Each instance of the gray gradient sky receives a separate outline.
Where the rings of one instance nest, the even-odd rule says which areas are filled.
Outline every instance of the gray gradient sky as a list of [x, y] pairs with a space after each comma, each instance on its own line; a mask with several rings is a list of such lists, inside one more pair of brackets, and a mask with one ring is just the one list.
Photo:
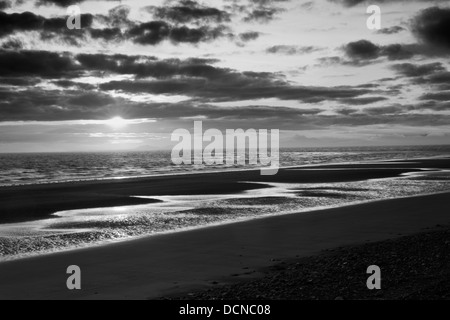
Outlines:
[[[170, 133], [177, 128], [192, 129], [194, 120], [203, 120], [204, 128], [281, 129], [281, 146], [300, 147], [418, 144], [447, 144], [450, 136], [450, 5], [448, 1], [394, 1], [327, 0], [311, 1], [270, 0], [145, 1], [135, 0], [111, 1], [53, 0], [0, 0], [0, 152], [138, 150], [171, 148]], [[82, 30], [70, 30], [66, 28], [67, 6], [78, 4], [82, 13]], [[366, 9], [371, 4], [378, 4], [382, 11], [382, 30], [368, 30]], [[110, 121], [117, 116], [127, 121]]]

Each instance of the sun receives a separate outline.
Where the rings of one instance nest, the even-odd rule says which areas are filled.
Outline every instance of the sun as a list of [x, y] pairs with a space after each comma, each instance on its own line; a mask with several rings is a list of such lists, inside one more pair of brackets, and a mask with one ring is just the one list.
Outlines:
[[117, 129], [125, 127], [127, 123], [127, 121], [122, 118], [123, 117], [118, 116], [111, 119], [105, 121], [106, 124], [111, 127], [115, 129]]

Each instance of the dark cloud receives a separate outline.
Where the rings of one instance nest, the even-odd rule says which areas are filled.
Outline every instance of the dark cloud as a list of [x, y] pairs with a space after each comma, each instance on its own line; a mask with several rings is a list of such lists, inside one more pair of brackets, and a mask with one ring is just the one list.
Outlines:
[[317, 59], [318, 63], [316, 66], [328, 66], [338, 64], [344, 64], [345, 62], [346, 61], [342, 58], [338, 56], [335, 56], [331, 57], [322, 57]]
[[433, 7], [421, 11], [419, 15], [415, 17], [412, 23], [412, 31], [420, 40], [427, 44], [444, 48], [450, 51], [450, 8], [445, 8]]
[[336, 125], [357, 127], [358, 126], [362, 126], [382, 124], [387, 125], [400, 125], [421, 127], [426, 126], [446, 126], [450, 124], [450, 117], [436, 114], [421, 114], [401, 112], [395, 108], [386, 108], [386, 110], [372, 110], [365, 114], [354, 113], [348, 116], [335, 117], [331, 116], [327, 119], [319, 118], [315, 121], [319, 125], [325, 125], [328, 123], [332, 123]]
[[339, 3], [347, 7], [351, 7], [357, 5], [366, 1], [367, 0], [327, 0], [331, 2]]
[[430, 75], [426, 80], [426, 82], [433, 84], [449, 84], [450, 82], [450, 72], [447, 71], [443, 72], [445, 71]]
[[124, 39], [123, 34], [120, 28], [105, 28], [103, 29], [90, 29], [89, 32], [92, 38], [95, 39], [102, 39], [108, 41], [120, 41]]
[[252, 23], [256, 22], [259, 23], [267, 23], [277, 18], [278, 14], [286, 10], [278, 5], [282, 4], [291, 0], [249, 0], [244, 4], [239, 0], [227, 0], [230, 4], [224, 7], [225, 9], [234, 14], [241, 15], [243, 16], [242, 20], [245, 22]]
[[53, 85], [54, 84], [59, 87], [66, 89], [81, 90], [95, 90], [96, 88], [96, 86], [89, 84], [76, 82], [69, 80], [56, 80], [58, 81], [53, 81]]
[[433, 100], [442, 101], [446, 101], [450, 102], [450, 91], [446, 91], [448, 92], [441, 92], [427, 93], [421, 96], [420, 99], [423, 100]]
[[399, 44], [394, 44], [383, 46], [379, 46], [367, 40], [360, 40], [358, 41], [349, 43], [343, 47], [346, 56], [352, 60], [348, 60], [338, 59], [334, 62], [339, 63], [353, 65], [364, 65], [368, 63], [372, 60], [377, 59], [381, 57], [386, 57], [390, 60], [402, 60], [409, 59], [413, 57], [415, 53], [406, 46]]
[[346, 54], [351, 58], [356, 59], [374, 59], [379, 57], [380, 51], [380, 47], [367, 40], [358, 40], [360, 41], [352, 42], [347, 44], [344, 49]]
[[222, 23], [231, 21], [229, 13], [218, 9], [201, 5], [194, 1], [184, 0], [173, 6], [166, 6], [160, 7], [152, 6], [146, 7], [146, 10], [153, 14], [155, 19], [170, 21], [174, 23], [183, 23], [181, 24], [189, 23], [204, 24], [205, 22], [210, 23]]
[[[329, 0], [327, 1], [341, 4], [346, 7], [352, 7], [361, 4], [371, 5], [372, 4], [392, 3], [397, 2], [408, 2], [412, 0]], [[415, 1], [422, 2], [447, 2], [447, 0], [417, 0]]]
[[298, 54], [307, 54], [321, 50], [322, 49], [317, 47], [311, 46], [307, 46], [299, 47], [301, 46], [280, 45], [276, 45], [278, 46], [273, 46], [266, 49], [266, 53], [277, 54], [295, 55]]
[[436, 62], [437, 63], [432, 63], [420, 65], [409, 63], [397, 64], [392, 66], [393, 71], [394, 70], [399, 74], [406, 77], [418, 77], [438, 73], [436, 72], [446, 71], [445, 67], [443, 67], [442, 63]]
[[406, 46], [399, 44], [393, 44], [381, 47], [381, 51], [380, 55], [383, 56], [387, 56], [389, 60], [403, 60], [412, 58], [415, 54], [413, 51], [409, 50]]
[[403, 106], [399, 106], [393, 105], [393, 106], [373, 107], [363, 109], [363, 112], [370, 115], [388, 115], [401, 114], [406, 112], [406, 110]]
[[44, 51], [22, 51], [18, 52], [10, 51], [0, 51], [0, 75], [8, 77], [35, 76], [45, 78], [61, 77], [67, 75], [75, 76], [78, 68], [77, 68], [68, 54], [62, 54]]
[[[100, 85], [101, 90], [119, 90], [129, 93], [182, 94], [208, 101], [240, 100], [266, 98], [278, 98], [284, 100], [296, 100], [313, 103], [328, 100], [335, 100], [358, 97], [372, 92], [367, 88], [335, 87], [330, 88], [322, 87], [314, 87], [294, 86], [275, 73], [253, 72], [243, 72], [212, 66], [218, 61], [213, 59], [175, 59], [159, 60], [154, 57], [94, 54], [81, 54], [74, 56], [67, 53], [56, 53], [41, 51], [0, 51], [0, 73], [6, 77], [12, 77], [33, 76], [43, 78], [73, 78], [84, 75], [103, 77], [105, 73], [131, 75], [137, 78], [152, 78], [156, 80], [115, 81]], [[72, 82], [59, 82], [59, 86], [72, 86]], [[364, 98], [361, 103], [369, 102]]]
[[383, 28], [377, 31], [378, 34], [388, 34], [386, 35], [395, 34], [401, 32], [405, 30], [406, 29], [400, 26], [392, 26], [394, 27]]
[[10, 50], [19, 50], [23, 48], [23, 44], [19, 39], [11, 38], [6, 41], [1, 45], [1, 49]]
[[308, 103], [316, 103], [328, 100], [336, 100], [357, 97], [369, 93], [369, 90], [359, 89], [355, 89], [348, 87], [313, 87], [293, 86], [281, 81], [276, 82], [271, 79], [260, 74], [236, 73], [223, 73], [223, 75], [212, 80], [200, 79], [177, 79], [153, 81], [114, 81], [100, 85], [101, 90], [118, 90], [127, 93], [175, 94], [182, 95], [186, 95], [203, 102], [215, 102], [247, 100], [269, 98], [277, 98], [281, 100], [296, 100]]
[[249, 31], [251, 32], [247, 32], [239, 34], [239, 39], [244, 42], [247, 42], [258, 39], [259, 38], [261, 34], [258, 32], [253, 32]]
[[[48, 19], [34, 14], [30, 12], [9, 14], [0, 11], [0, 38], [17, 32], [34, 31], [39, 31], [42, 40], [59, 39], [71, 45], [80, 46], [80, 41], [85, 40], [87, 35], [97, 40], [114, 41], [123, 41], [128, 39], [136, 43], [143, 45], [156, 45], [167, 39], [174, 43], [189, 43], [196, 44], [200, 42], [213, 40], [224, 37], [232, 39], [234, 36], [225, 26], [221, 25], [215, 27], [203, 26], [196, 28], [190, 28], [186, 26], [174, 26], [164, 21], [154, 21], [142, 23], [133, 23], [127, 20], [128, 12], [123, 6], [113, 9], [108, 16], [94, 16], [90, 14], [81, 14], [82, 29], [78, 30], [69, 30], [67, 27], [67, 17], [50, 18]], [[92, 28], [93, 23], [96, 18], [103, 22], [111, 26], [101, 29]], [[128, 26], [123, 32], [121, 28], [124, 25]]]
[[[338, 115], [335, 121], [341, 124], [357, 126], [359, 125], [382, 124], [397, 124], [417, 126], [434, 125], [444, 126], [449, 124], [450, 118], [447, 116], [443, 116], [443, 120], [438, 118], [442, 115], [430, 114], [418, 114], [412, 112], [428, 110], [435, 111], [444, 111], [450, 109], [450, 103], [446, 102], [426, 101], [411, 105], [394, 104], [386, 106], [365, 108], [361, 109], [351, 108], [342, 108], [335, 111]], [[357, 121], [361, 121], [361, 123], [357, 125]], [[340, 118], [339, 115], [345, 116]]]
[[345, 107], [346, 108], [341, 108], [334, 111], [338, 114], [347, 116], [353, 114], [353, 113], [357, 113], [359, 111], [358, 109]]
[[297, 119], [304, 116], [315, 115], [321, 113], [322, 109], [299, 109], [283, 107], [255, 106], [248, 106], [224, 108], [219, 108], [206, 104], [200, 104], [188, 102], [170, 104], [166, 103], [139, 103], [127, 101], [121, 98], [114, 98], [104, 93], [94, 92], [86, 92], [74, 90], [66, 90], [63, 96], [60, 91], [30, 89], [22, 93], [0, 90], [0, 116], [5, 121], [29, 120], [40, 121], [71, 120], [92, 120], [108, 118], [110, 114], [119, 113], [131, 118], [177, 119], [185, 117], [204, 117], [210, 119], [240, 119], [244, 118], [261, 119]]
[[0, 10], [3, 10], [11, 7], [11, 1], [3, 0], [1, 1], [0, 2]]
[[134, 42], [141, 44], [149, 44], [154, 45], [159, 43], [168, 38], [170, 34], [171, 30], [170, 26], [166, 22], [160, 21], [154, 21], [152, 22], [144, 23], [134, 27], [128, 32], [129, 36], [133, 39]]
[[[82, 91], [70, 90], [65, 90], [63, 95], [59, 90], [45, 90], [31, 88], [24, 92], [6, 91], [0, 88], [0, 117], [5, 121], [45, 121], [68, 120], [102, 120], [107, 119], [114, 115], [120, 114], [127, 118], [141, 118], [172, 119], [177, 121], [187, 117], [214, 120], [216, 124], [223, 123], [230, 129], [237, 125], [242, 127], [242, 123], [248, 125], [248, 121], [258, 121], [258, 126], [267, 128], [274, 127], [284, 130], [297, 130], [301, 128], [320, 128], [339, 125], [356, 127], [360, 126], [380, 124], [396, 124], [414, 126], [422, 126], [426, 125], [443, 126], [450, 124], [450, 117], [443, 115], [407, 113], [404, 111], [419, 107], [397, 106], [390, 106], [383, 108], [367, 108], [360, 112], [343, 111], [335, 115], [328, 115], [322, 114], [323, 110], [316, 108], [290, 108], [278, 106], [260, 106], [256, 105], [222, 108], [207, 104], [202, 104], [192, 101], [177, 103], [139, 103], [127, 101], [122, 98], [114, 98], [104, 93], [96, 92], [87, 93]], [[427, 102], [428, 108], [446, 108], [443, 102], [432, 105]]]
[[76, 44], [76, 39], [82, 37], [84, 33], [84, 29], [89, 29], [93, 22], [94, 18], [91, 14], [81, 14], [81, 22], [82, 30], [69, 30], [67, 27], [67, 17], [49, 18], [48, 19], [30, 12], [8, 14], [0, 11], [0, 38], [17, 32], [36, 31], [40, 31], [40, 36], [43, 40], [57, 37]]
[[128, 27], [132, 24], [128, 17], [130, 13], [131, 9], [129, 6], [125, 5], [120, 5], [110, 10], [108, 16], [106, 20], [112, 27]]
[[138, 78], [142, 78], [149, 77], [161, 79], [166, 79], [174, 77], [203, 77], [206, 79], [211, 79], [222, 76], [230, 72], [226, 69], [215, 68], [212, 64], [218, 61], [214, 59], [203, 59], [197, 58], [181, 60], [177, 59], [159, 60], [154, 57], [115, 55], [93, 54], [80, 54], [75, 57], [77, 61], [81, 64], [81, 68], [88, 71], [96, 71], [135, 75]]
[[69, 6], [78, 4], [87, 0], [38, 0], [36, 4], [37, 6], [50, 5], [54, 5], [62, 7], [67, 7]]
[[359, 97], [361, 98], [342, 99], [341, 98], [340, 102], [350, 105], [365, 105], [374, 103], [387, 100], [387, 98], [385, 97]]
[[67, 101], [70, 105], [86, 107], [102, 107], [108, 105], [114, 104], [115, 100], [115, 99], [108, 95], [95, 92], [87, 92], [89, 93], [85, 93], [71, 97]]
[[450, 103], [446, 101], [427, 100], [429, 101], [422, 101], [418, 103], [411, 105], [404, 106], [404, 108], [408, 111], [423, 111], [427, 110], [436, 111], [443, 111], [450, 110]]
[[33, 86], [41, 82], [39, 81], [41, 80], [30, 78], [0, 78], [0, 85], [5, 86], [13, 86], [22, 87]]
[[259, 8], [261, 9], [256, 9], [248, 13], [246, 17], [245, 16], [243, 20], [246, 22], [252, 22], [267, 23], [275, 19], [276, 15], [284, 10], [277, 8]]
[[144, 23], [134, 27], [129, 30], [127, 35], [136, 43], [144, 45], [150, 44], [151, 45], [155, 45], [165, 40], [170, 40], [175, 43], [191, 43], [195, 44], [204, 41], [209, 41], [223, 37], [232, 37], [232, 35], [227, 32], [227, 28], [223, 26], [219, 26], [214, 28], [207, 27], [205, 26], [197, 28], [191, 28], [184, 26], [178, 27], [174, 27], [163, 21], [153, 21], [148, 23]]
[[440, 91], [450, 90], [450, 72], [444, 67], [442, 63], [436, 62], [432, 63], [419, 65], [409, 63], [403, 64], [399, 64], [392, 66], [392, 69], [396, 71], [400, 75], [409, 78], [411, 83], [423, 86], [427, 86], [427, 90]]
[[[119, 99], [116, 101], [104, 94], [92, 92], [88, 98], [85, 97], [85, 92], [65, 90], [63, 95], [61, 90], [46, 90], [30, 88], [22, 92], [0, 90], [0, 117], [5, 121], [40, 121], [74, 120], [87, 119], [104, 119], [111, 115], [112, 112], [121, 108], [119, 104], [124, 102]], [[95, 100], [96, 104], [90, 102]], [[86, 105], [82, 104], [86, 101]], [[86, 99], [82, 100], [83, 96]]]

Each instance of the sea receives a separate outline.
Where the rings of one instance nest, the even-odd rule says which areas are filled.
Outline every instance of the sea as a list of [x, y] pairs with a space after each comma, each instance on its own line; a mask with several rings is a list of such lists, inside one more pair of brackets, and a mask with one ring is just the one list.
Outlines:
[[[285, 214], [310, 214], [317, 210], [379, 200], [450, 191], [450, 171], [428, 168], [420, 172], [397, 177], [348, 182], [320, 183], [264, 183], [269, 187], [234, 194], [218, 195], [190, 195], [147, 197], [160, 201], [156, 203], [123, 207], [93, 208], [55, 212], [48, 219], [0, 225], [0, 262], [80, 248], [97, 246], [165, 233], [170, 233]], [[29, 184], [58, 183], [72, 181], [110, 179], [211, 171], [243, 170], [250, 166], [211, 166], [172, 165], [169, 152], [115, 152], [107, 153], [0, 154], [0, 187]], [[333, 163], [354, 163], [423, 158], [450, 157], [450, 146], [406, 146], [402, 147], [314, 148], [282, 149], [279, 153], [281, 167], [328, 164]]]
[[[144, 152], [60, 153], [38, 153], [0, 154], [0, 186], [51, 183], [121, 178], [142, 177], [169, 174], [248, 169], [259, 165], [182, 165], [176, 165], [172, 163], [170, 151], [149, 151]], [[343, 163], [382, 160], [407, 159], [446, 156], [450, 155], [450, 145], [441, 145], [439, 146], [360, 147], [310, 148], [281, 149], [279, 155], [281, 167], [334, 163]]]

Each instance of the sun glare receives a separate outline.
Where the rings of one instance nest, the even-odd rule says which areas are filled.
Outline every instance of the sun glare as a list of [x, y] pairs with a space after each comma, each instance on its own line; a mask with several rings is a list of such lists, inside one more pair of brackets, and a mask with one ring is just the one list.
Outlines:
[[106, 124], [113, 128], [117, 129], [126, 126], [127, 122], [122, 118], [118, 116], [106, 121]]

